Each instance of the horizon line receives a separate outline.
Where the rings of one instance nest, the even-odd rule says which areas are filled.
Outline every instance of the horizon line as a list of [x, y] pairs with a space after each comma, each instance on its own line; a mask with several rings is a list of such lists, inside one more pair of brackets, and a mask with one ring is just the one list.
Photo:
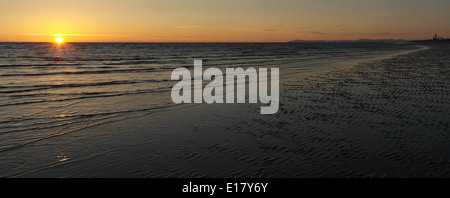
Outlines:
[[[250, 42], [242, 41], [67, 41], [63, 43], [279, 43], [300, 42], [328, 42], [351, 41], [380, 41], [387, 40], [385, 41], [392, 40], [415, 41], [419, 41], [428, 40], [430, 39], [402, 39], [389, 38], [385, 39], [355, 39], [333, 40], [304, 40], [298, 39], [286, 41], [248, 41]], [[0, 41], [0, 43], [54, 43], [54, 41]]]

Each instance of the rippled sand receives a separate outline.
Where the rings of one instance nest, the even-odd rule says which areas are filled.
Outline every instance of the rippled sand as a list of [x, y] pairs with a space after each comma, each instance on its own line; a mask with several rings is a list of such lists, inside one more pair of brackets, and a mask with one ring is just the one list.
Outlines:
[[[33, 146], [35, 153], [20, 154], [21, 158], [29, 156], [22, 164], [13, 164], [9, 166], [30, 166], [33, 157], [54, 162], [37, 166], [34, 170], [26, 169], [5, 176], [46, 177], [450, 177], [450, 157], [450, 102], [450, 45], [431, 45], [430, 49], [409, 54], [315, 74], [297, 79], [286, 80], [280, 84], [281, 101], [279, 113], [272, 115], [259, 115], [259, 105], [231, 104], [202, 105], [154, 113], [130, 119], [94, 126], [50, 140], [44, 140]], [[54, 160], [54, 153], [59, 153], [58, 160]]]

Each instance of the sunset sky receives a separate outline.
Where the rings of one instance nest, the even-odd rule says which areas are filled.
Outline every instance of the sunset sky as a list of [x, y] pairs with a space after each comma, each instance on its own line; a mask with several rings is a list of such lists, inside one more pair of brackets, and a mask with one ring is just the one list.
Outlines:
[[45, 42], [54, 40], [56, 34], [61, 34], [67, 42], [283, 42], [296, 39], [307, 40], [343, 40], [366, 39], [428, 39], [435, 33], [447, 38], [450, 34], [450, 0], [444, 0], [290, 0], [189, 0], [131, 0], [127, 1], [111, 0], [0, 0], [0, 42], [31, 41]]

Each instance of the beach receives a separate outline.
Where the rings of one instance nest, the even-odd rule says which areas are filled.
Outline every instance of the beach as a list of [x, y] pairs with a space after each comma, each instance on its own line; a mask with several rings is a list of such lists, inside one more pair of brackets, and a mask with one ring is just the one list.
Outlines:
[[108, 119], [66, 130], [49, 138], [43, 138], [10, 150], [6, 147], [1, 153], [3, 161], [0, 171], [2, 177], [197, 177], [258, 177], [292, 178], [314, 177], [450, 177], [450, 142], [448, 126], [450, 126], [450, 78], [449, 56], [450, 44], [428, 43], [426, 49], [370, 61], [359, 61], [354, 65], [345, 65], [282, 79], [280, 83], [280, 107], [278, 113], [271, 115], [261, 115], [259, 111], [261, 104], [209, 104], [172, 106], [167, 109], [135, 112], [120, 120]]

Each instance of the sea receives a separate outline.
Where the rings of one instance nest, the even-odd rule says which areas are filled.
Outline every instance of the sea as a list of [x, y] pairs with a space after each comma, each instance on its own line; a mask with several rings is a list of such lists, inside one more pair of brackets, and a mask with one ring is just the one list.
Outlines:
[[[174, 111], [184, 105], [176, 104], [170, 99], [170, 91], [175, 82], [170, 80], [172, 70], [183, 67], [193, 70], [194, 60], [203, 60], [203, 68], [216, 67], [220, 69], [241, 67], [246, 68], [253, 67], [280, 68], [280, 80], [285, 76], [292, 78], [296, 74], [320, 72], [336, 68], [343, 63], [381, 57], [413, 50], [421, 48], [415, 43], [394, 41], [396, 42], [309, 42], [287, 43], [65, 43], [61, 44], [49, 43], [0, 43], [0, 157], [0, 176], [8, 176], [15, 170], [20, 169], [21, 163], [33, 159], [21, 157], [21, 153], [27, 153], [37, 145], [44, 146], [40, 142], [71, 133], [76, 134], [78, 130], [90, 126], [94, 126], [121, 121], [163, 111]], [[44, 165], [49, 162], [36, 162], [34, 166]], [[16, 158], [11, 157], [13, 151]]]

